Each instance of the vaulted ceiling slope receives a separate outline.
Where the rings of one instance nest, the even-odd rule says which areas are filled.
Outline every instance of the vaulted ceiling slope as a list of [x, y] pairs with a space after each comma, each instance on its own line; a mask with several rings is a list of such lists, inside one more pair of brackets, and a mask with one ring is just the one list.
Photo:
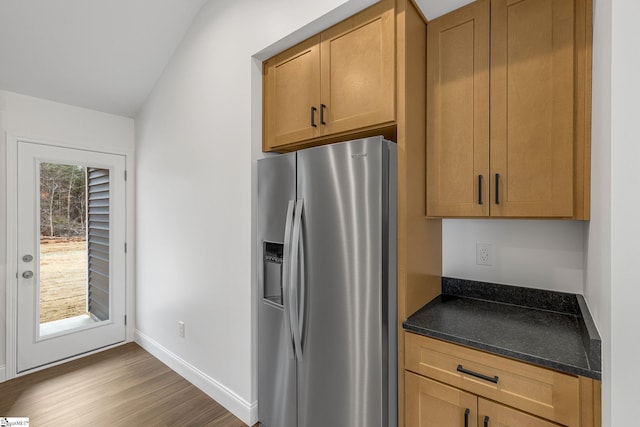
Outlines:
[[[207, 0], [0, 0], [0, 89], [128, 117], [136, 116], [196, 15]], [[415, 0], [429, 20], [473, 0]]]
[[134, 117], [152, 89], [199, 10], [207, 0], [0, 0], [0, 89], [19, 93], [128, 117]]
[[426, 18], [430, 20], [470, 3], [475, 0], [414, 0], [416, 4], [422, 11]]

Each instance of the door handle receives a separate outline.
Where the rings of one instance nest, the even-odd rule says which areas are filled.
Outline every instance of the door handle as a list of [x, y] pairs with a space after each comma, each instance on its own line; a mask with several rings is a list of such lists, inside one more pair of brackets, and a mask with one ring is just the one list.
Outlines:
[[[285, 321], [290, 318], [289, 313], [291, 309], [289, 301], [285, 299], [289, 294], [290, 286], [291, 288], [290, 271], [291, 237], [292, 225], [295, 200], [289, 200], [286, 215], [284, 239], [282, 273], [282, 278], [283, 296], [282, 301], [284, 308]], [[290, 330], [292, 343], [293, 345], [293, 327], [290, 323]], [[295, 348], [293, 357], [295, 359]]]
[[498, 384], [499, 378], [498, 376], [491, 377], [463, 368], [463, 366], [459, 364], [457, 367], [457, 372], [460, 372], [467, 375], [473, 376], [480, 379], [496, 384]]
[[311, 111], [310, 118], [311, 126], [313, 127], [317, 127], [316, 123], [315, 122], [315, 113], [317, 110], [317, 108], [313, 106], [311, 106]]
[[500, 174], [496, 172], [495, 177], [495, 203], [496, 205], [500, 204], [499, 189]]
[[478, 203], [479, 205], [483, 205], [482, 189], [483, 185], [483, 175], [479, 174], [481, 175], [478, 175]]
[[469, 427], [469, 419], [470, 409], [468, 408], [467, 407], [464, 413], [464, 427]]
[[485, 416], [484, 421], [484, 427], [489, 427], [489, 423], [490, 419], [489, 416]]
[[22, 277], [26, 279], [30, 279], [34, 276], [33, 271], [25, 271], [22, 273]]
[[326, 106], [325, 104], [321, 104], [320, 107], [320, 124], [325, 125], [326, 125], [326, 123], [324, 119], [324, 112], [326, 108]]
[[303, 199], [298, 199], [295, 204], [293, 226], [291, 245], [291, 260], [289, 278], [290, 278], [289, 299], [289, 314], [291, 327], [293, 332], [294, 344], [294, 348], [297, 360], [302, 360], [301, 335], [300, 324], [299, 320], [300, 318], [298, 298], [299, 283], [297, 279], [299, 274], [299, 257], [300, 245], [301, 225], [303, 206]]

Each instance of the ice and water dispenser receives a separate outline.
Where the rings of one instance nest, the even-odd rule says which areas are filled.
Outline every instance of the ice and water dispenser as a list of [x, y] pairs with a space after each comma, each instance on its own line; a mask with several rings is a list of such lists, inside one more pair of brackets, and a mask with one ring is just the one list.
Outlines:
[[283, 304], [282, 277], [283, 263], [283, 254], [284, 244], [278, 243], [263, 241], [263, 272], [264, 276], [263, 285], [263, 292], [264, 298], [274, 303], [281, 305]]

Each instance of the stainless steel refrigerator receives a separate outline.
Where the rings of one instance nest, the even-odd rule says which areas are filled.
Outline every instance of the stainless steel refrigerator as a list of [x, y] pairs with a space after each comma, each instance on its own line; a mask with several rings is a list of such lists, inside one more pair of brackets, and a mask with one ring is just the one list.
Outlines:
[[263, 159], [258, 161], [258, 346], [258, 415], [263, 427], [393, 427], [397, 425], [397, 377], [396, 186], [396, 145], [379, 136], [307, 149]]

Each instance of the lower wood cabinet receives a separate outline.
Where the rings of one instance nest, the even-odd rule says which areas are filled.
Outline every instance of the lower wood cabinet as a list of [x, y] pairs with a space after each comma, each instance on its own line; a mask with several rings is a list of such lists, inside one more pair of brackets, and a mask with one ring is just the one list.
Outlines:
[[405, 370], [405, 386], [406, 426], [419, 427], [460, 427], [464, 426], [473, 427], [477, 426], [477, 396], [412, 373]]
[[407, 332], [405, 336], [405, 427], [547, 427], [558, 426], [581, 427], [600, 427], [599, 410], [599, 382], [591, 379], [562, 373], [552, 370], [461, 346]]
[[555, 427], [559, 425], [500, 404], [482, 398], [478, 398], [478, 425], [484, 427]]
[[405, 376], [406, 408], [406, 426], [425, 427], [550, 427], [555, 427], [559, 425], [497, 403], [476, 396], [458, 389], [406, 371]]

